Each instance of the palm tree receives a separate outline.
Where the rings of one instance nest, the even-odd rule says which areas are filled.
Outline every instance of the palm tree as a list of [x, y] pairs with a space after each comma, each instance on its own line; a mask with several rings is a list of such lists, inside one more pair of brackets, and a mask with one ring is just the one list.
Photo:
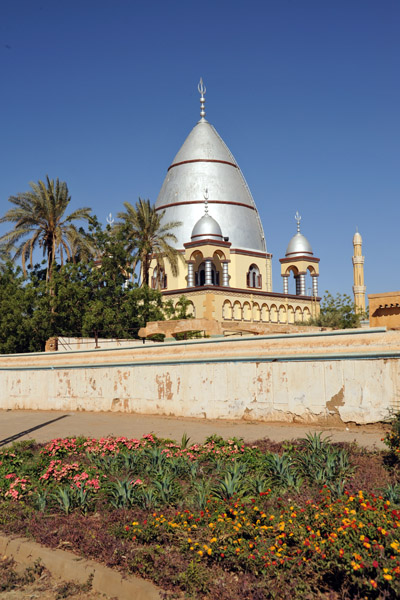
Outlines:
[[129, 202], [124, 202], [125, 212], [121, 212], [116, 215], [123, 222], [115, 224], [118, 230], [124, 231], [128, 239], [126, 249], [133, 254], [133, 273], [139, 262], [141, 273], [141, 285], [149, 285], [149, 274], [151, 261], [155, 258], [158, 274], [164, 269], [164, 260], [168, 260], [173, 276], [179, 275], [179, 262], [183, 257], [177, 249], [170, 245], [178, 240], [171, 230], [181, 225], [181, 222], [170, 222], [162, 224], [165, 212], [157, 212], [154, 205], [150, 205], [150, 200], [139, 199], [135, 207]]
[[66, 217], [65, 212], [71, 199], [66, 182], [50, 180], [46, 175], [46, 182], [30, 183], [31, 190], [9, 198], [10, 202], [15, 205], [0, 219], [0, 223], [10, 222], [15, 224], [13, 229], [0, 238], [0, 244], [4, 244], [6, 249], [10, 249], [14, 246], [15, 252], [14, 259], [21, 256], [24, 274], [26, 275], [26, 263], [29, 258], [29, 265], [32, 266], [32, 256], [34, 248], [38, 246], [43, 249], [43, 255], [47, 257], [47, 280], [51, 281], [53, 266], [58, 252], [63, 265], [64, 253], [70, 260], [77, 245], [87, 246], [87, 241], [84, 234], [74, 226], [73, 221], [90, 219], [91, 208], [83, 208], [76, 210]]

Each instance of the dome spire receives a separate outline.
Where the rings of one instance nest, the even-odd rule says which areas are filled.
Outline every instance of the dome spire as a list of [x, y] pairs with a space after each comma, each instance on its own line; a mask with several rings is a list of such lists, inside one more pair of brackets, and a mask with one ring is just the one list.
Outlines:
[[295, 218], [295, 219], [297, 223], [297, 232], [300, 233], [300, 226], [301, 216], [298, 211], [296, 211]]
[[205, 119], [205, 98], [206, 88], [203, 82], [202, 78], [201, 77], [198, 86], [198, 90], [200, 94], [200, 105], [201, 109], [200, 112], [201, 120], [204, 121]]

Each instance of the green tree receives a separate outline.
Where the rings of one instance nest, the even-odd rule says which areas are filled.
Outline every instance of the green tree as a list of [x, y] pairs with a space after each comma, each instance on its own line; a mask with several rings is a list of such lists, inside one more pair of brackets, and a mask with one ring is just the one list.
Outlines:
[[178, 240], [172, 230], [180, 226], [182, 222], [170, 222], [162, 224], [162, 220], [165, 212], [157, 212], [154, 205], [148, 200], [139, 199], [135, 207], [128, 202], [123, 203], [126, 211], [118, 213], [117, 217], [123, 221], [116, 224], [117, 231], [122, 231], [127, 239], [126, 248], [133, 255], [132, 266], [134, 272], [140, 262], [141, 285], [149, 285], [149, 274], [151, 261], [155, 258], [158, 272], [164, 268], [164, 260], [169, 261], [172, 273], [175, 277], [179, 271], [179, 260], [183, 260], [182, 255], [170, 244]]
[[332, 296], [327, 290], [321, 302], [319, 316], [307, 322], [308, 325], [314, 325], [324, 327], [329, 327], [335, 329], [339, 329], [356, 328], [360, 326], [360, 322], [366, 315], [357, 311], [353, 300], [349, 295], [337, 293], [336, 297]]
[[0, 353], [14, 353], [44, 350], [45, 341], [51, 334], [51, 325], [48, 318], [49, 310], [49, 296], [46, 292], [46, 283], [36, 278], [35, 282], [27, 283], [19, 267], [16, 270], [10, 262], [0, 276]]
[[82, 208], [74, 211], [66, 217], [65, 213], [71, 199], [66, 182], [50, 180], [46, 175], [46, 182], [30, 183], [31, 190], [8, 198], [14, 206], [0, 219], [0, 223], [6, 222], [14, 224], [14, 228], [0, 238], [0, 244], [4, 244], [7, 250], [15, 246], [15, 254], [14, 258], [21, 257], [24, 274], [26, 274], [26, 261], [32, 266], [32, 255], [36, 246], [41, 247], [47, 260], [46, 280], [51, 280], [56, 257], [58, 254], [62, 265], [64, 261], [64, 254], [69, 260], [73, 258], [74, 250], [76, 246], [88, 248], [88, 239], [76, 227], [73, 222], [83, 220], [89, 220], [91, 208]]
[[136, 338], [139, 328], [145, 325], [148, 320], [159, 320], [163, 319], [161, 294], [157, 291], [144, 288], [140, 289], [127, 280], [132, 276], [128, 266], [130, 256], [125, 247], [125, 241], [121, 233], [116, 234], [108, 226], [104, 232], [97, 223], [93, 236], [93, 243], [97, 250], [97, 259], [88, 263], [68, 264], [60, 268], [54, 273], [53, 280], [54, 295], [51, 299], [51, 313], [48, 317], [52, 325], [53, 335], [100, 337]]

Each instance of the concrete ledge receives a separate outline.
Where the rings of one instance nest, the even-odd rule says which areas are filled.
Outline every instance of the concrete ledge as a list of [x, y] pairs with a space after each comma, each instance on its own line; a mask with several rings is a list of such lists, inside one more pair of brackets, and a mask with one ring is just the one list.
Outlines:
[[0, 534], [0, 553], [14, 559], [16, 563], [25, 567], [31, 566], [38, 559], [54, 577], [67, 581], [73, 581], [84, 584], [92, 574], [93, 576], [92, 587], [95, 591], [120, 600], [161, 600], [161, 591], [152, 583], [133, 576], [123, 577], [120, 573], [94, 561], [85, 559], [64, 550], [46, 548], [35, 542], [22, 538], [10, 538]]

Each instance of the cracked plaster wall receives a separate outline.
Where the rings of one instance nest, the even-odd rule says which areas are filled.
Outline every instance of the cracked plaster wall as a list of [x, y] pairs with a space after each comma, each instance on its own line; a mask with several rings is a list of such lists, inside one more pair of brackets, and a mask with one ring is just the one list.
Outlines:
[[232, 362], [192, 364], [86, 368], [43, 370], [0, 371], [0, 408], [11, 409], [114, 411], [180, 416], [184, 417], [313, 422], [321, 421], [367, 423], [379, 422], [386, 418], [390, 410], [400, 409], [400, 359], [373, 359], [369, 360], [337, 360], [294, 362]]

